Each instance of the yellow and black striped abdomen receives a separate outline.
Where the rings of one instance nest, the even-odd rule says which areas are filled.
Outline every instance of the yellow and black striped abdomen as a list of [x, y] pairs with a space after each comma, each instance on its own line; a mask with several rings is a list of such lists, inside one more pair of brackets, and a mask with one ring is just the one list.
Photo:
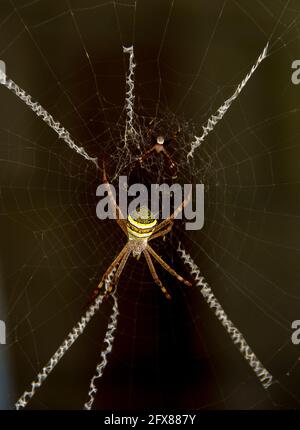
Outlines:
[[129, 238], [134, 239], [143, 239], [147, 238], [151, 236], [157, 224], [157, 220], [153, 216], [151, 212], [147, 208], [143, 207], [138, 209], [134, 212], [128, 216], [127, 223], [127, 227]]

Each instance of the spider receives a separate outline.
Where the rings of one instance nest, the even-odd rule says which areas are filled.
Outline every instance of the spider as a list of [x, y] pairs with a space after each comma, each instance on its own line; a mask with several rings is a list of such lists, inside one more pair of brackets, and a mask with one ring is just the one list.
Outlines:
[[166, 147], [176, 140], [177, 136], [181, 132], [180, 128], [174, 133], [171, 138], [166, 139], [164, 136], [160, 135], [156, 136], [153, 132], [153, 130], [150, 123], [147, 133], [149, 139], [151, 140], [152, 146], [149, 150], [145, 151], [138, 159], [139, 164], [143, 164], [146, 159], [154, 153], [161, 154], [163, 155], [166, 164], [171, 174], [173, 179], [176, 179], [177, 175], [177, 167], [175, 163], [170, 155], [166, 149]]
[[111, 204], [116, 210], [116, 219], [117, 223], [127, 237], [127, 242], [123, 248], [105, 272], [98, 286], [93, 292], [91, 298], [92, 302], [99, 294], [102, 287], [106, 279], [115, 267], [118, 266], [112, 282], [109, 286], [104, 295], [105, 300], [117, 284], [130, 255], [138, 259], [143, 253], [154, 281], [158, 285], [165, 296], [169, 300], [172, 298], [160, 280], [153, 264], [152, 257], [167, 271], [181, 282], [188, 286], [192, 286], [192, 283], [182, 277], [159, 256], [148, 243], [151, 240], [164, 236], [172, 230], [174, 219], [188, 203], [191, 197], [191, 192], [183, 201], [171, 215], [159, 224], [149, 209], [144, 206], [139, 207], [133, 213], [129, 214], [126, 221], [122, 215], [121, 211], [115, 200], [113, 195], [110, 189], [106, 174], [105, 166], [103, 162], [103, 183], [107, 185], [107, 191]]

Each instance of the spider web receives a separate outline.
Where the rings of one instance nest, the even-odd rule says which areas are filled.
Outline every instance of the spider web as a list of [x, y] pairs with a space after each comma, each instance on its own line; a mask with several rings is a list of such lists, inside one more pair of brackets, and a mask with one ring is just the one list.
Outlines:
[[[134, 159], [150, 146], [145, 134], [152, 120], [155, 133], [170, 135], [180, 127], [181, 133], [168, 150], [178, 166], [178, 182], [189, 183], [192, 177], [205, 184], [205, 227], [200, 231], [188, 233], [179, 224], [166, 240], [155, 240], [155, 248], [165, 260], [186, 277], [190, 276], [177, 251], [179, 239], [197, 265], [230, 318], [245, 336], [252, 349], [277, 381], [268, 390], [264, 389], [196, 288], [188, 291], [158, 268], [159, 276], [174, 298], [169, 304], [152, 281], [144, 260], [130, 259], [122, 275], [117, 291], [120, 314], [113, 349], [99, 384], [95, 407], [103, 409], [161, 407], [209, 409], [299, 408], [299, 348], [291, 343], [291, 322], [299, 318], [299, 192], [298, 88], [291, 83], [291, 65], [297, 54], [300, 9], [296, 1], [216, 1], [211, 4], [192, 1], [101, 1], [97, 0], [50, 2], [51, 1], [2, 1], [0, 21], [0, 57], [6, 64], [8, 76], [43, 106], [70, 133], [76, 145], [93, 158], [106, 157], [109, 177], [116, 185], [119, 174], [128, 174], [132, 180], [155, 182], [171, 181], [160, 157], [148, 159], [143, 169], [136, 169]], [[98, 221], [95, 212], [97, 201], [95, 194], [101, 175], [95, 164], [67, 145], [12, 93], [1, 87], [0, 149], [1, 213], [1, 317], [7, 324], [7, 345], [0, 347], [1, 369], [6, 381], [1, 387], [1, 408], [10, 408], [53, 354], [82, 315], [90, 293], [125, 241], [114, 221]], [[79, 409], [86, 402], [89, 383], [94, 372], [111, 314], [112, 301], [101, 307], [85, 332], [64, 357], [30, 404], [33, 409]], [[207, 122], [232, 95], [268, 43], [268, 55], [219, 123], [188, 159], [195, 136], [200, 137]], [[133, 132], [128, 134], [125, 96], [129, 57], [122, 47], [134, 46], [135, 73]]]

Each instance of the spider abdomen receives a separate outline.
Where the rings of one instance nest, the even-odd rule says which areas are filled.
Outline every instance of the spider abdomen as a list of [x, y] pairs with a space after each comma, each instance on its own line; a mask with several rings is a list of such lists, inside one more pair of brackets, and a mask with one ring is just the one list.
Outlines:
[[134, 212], [128, 216], [127, 223], [127, 227], [129, 238], [133, 240], [146, 239], [151, 236], [157, 224], [157, 220], [153, 216], [150, 210], [145, 207], [141, 207]]

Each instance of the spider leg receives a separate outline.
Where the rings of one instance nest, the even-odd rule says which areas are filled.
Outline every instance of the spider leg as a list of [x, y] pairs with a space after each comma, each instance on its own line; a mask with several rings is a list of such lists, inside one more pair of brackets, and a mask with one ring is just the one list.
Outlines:
[[192, 286], [192, 283], [186, 280], [181, 276], [172, 268], [155, 252], [149, 244], [146, 249], [158, 262], [161, 266], [173, 276], [175, 277], [181, 282], [188, 286]]
[[174, 224], [173, 223], [173, 219], [172, 215], [164, 220], [159, 224], [156, 226], [153, 233], [154, 233], [152, 237], [159, 231], [166, 227], [170, 223]]
[[107, 277], [124, 256], [127, 251], [127, 245], [129, 244], [126, 244], [114, 260], [105, 272], [100, 281], [96, 289], [92, 292], [90, 300], [88, 303], [88, 305], [90, 304], [96, 299], [100, 292], [101, 288], [102, 288]]
[[154, 266], [150, 255], [146, 248], [143, 252], [148, 265], [150, 271], [154, 281], [160, 288], [168, 300], [172, 299], [171, 298], [170, 294], [168, 293], [166, 289], [163, 285], [158, 276]]
[[169, 154], [165, 148], [163, 148], [162, 153], [164, 158], [167, 165], [167, 167], [171, 173], [173, 178], [175, 179], [177, 176], [177, 166], [170, 155]]
[[147, 135], [148, 139], [150, 139], [153, 145], [154, 144], [156, 143], [156, 138], [154, 134], [153, 133], [153, 129], [154, 117], [150, 122], [147, 128]]
[[119, 207], [116, 202], [110, 187], [107, 177], [106, 172], [105, 163], [103, 160], [103, 182], [106, 186], [106, 190], [112, 207], [115, 209], [116, 213], [116, 221], [120, 228], [122, 229], [126, 236], [128, 236], [127, 231], [126, 222], [120, 208]]
[[178, 126], [177, 130], [173, 135], [173, 139], [176, 140], [178, 136], [181, 132], [182, 131], [180, 126]]
[[114, 287], [118, 284], [119, 279], [123, 271], [129, 256], [130, 256], [131, 252], [131, 250], [127, 250], [123, 256], [119, 266], [114, 276], [113, 280], [106, 291], [104, 297], [104, 299], [108, 299], [107, 298], [112, 291]]
[[162, 229], [157, 229], [155, 233], [156, 234], [151, 235], [148, 239], [148, 241], [155, 239], [159, 237], [164, 236], [171, 231], [171, 230], [173, 226], [173, 221], [171, 220], [170, 219], [169, 224], [166, 228]]
[[190, 201], [192, 193], [192, 186], [188, 195], [182, 202], [175, 210], [172, 214], [159, 224], [157, 226], [154, 230], [154, 234], [155, 236], [156, 232], [160, 230], [168, 225], [168, 223], [173, 222], [173, 221], [178, 215], [187, 205]]
[[150, 140], [151, 144], [152, 144], [150, 149], [145, 151], [140, 157], [138, 157], [136, 161], [140, 163], [142, 165], [147, 158], [152, 155], [152, 154], [155, 150], [156, 141], [156, 137], [153, 132], [153, 128], [152, 125], [154, 121], [154, 119], [152, 119], [149, 124], [147, 128], [146, 135], [147, 133], [147, 139]]
[[143, 164], [146, 159], [152, 154], [155, 148], [154, 149], [154, 145], [153, 147], [143, 153], [137, 160], [140, 164]]

